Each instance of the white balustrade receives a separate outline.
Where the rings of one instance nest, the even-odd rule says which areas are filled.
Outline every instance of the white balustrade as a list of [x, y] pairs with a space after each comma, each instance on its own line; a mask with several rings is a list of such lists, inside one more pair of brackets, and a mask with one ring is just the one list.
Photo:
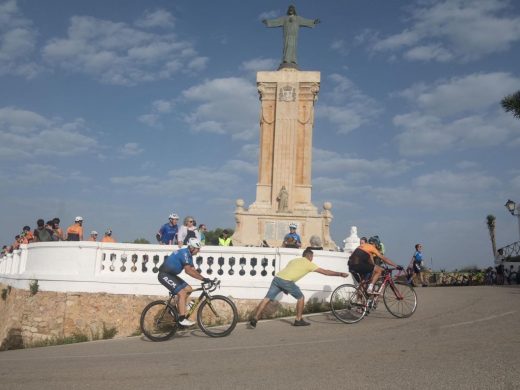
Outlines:
[[[166, 295], [166, 290], [157, 280], [158, 269], [166, 257], [180, 248], [176, 246], [90, 242], [48, 242], [23, 245], [19, 250], [0, 259], [0, 282], [18, 288], [27, 289], [31, 280], [38, 280], [40, 290], [67, 292], [102, 292], [120, 294]], [[205, 246], [194, 259], [194, 265], [203, 275], [211, 278], [216, 277], [221, 280], [222, 293], [237, 298], [262, 298], [265, 294], [273, 276], [293, 258], [301, 256], [302, 250], [282, 248], [233, 247]], [[308, 297], [326, 298], [337, 285], [344, 283], [345, 279], [337, 277], [330, 277], [317, 273], [311, 273], [297, 283]], [[314, 261], [319, 267], [347, 272], [347, 260], [343, 252], [315, 251]], [[186, 275], [182, 275], [188, 283], [197, 286], [199, 282]]]

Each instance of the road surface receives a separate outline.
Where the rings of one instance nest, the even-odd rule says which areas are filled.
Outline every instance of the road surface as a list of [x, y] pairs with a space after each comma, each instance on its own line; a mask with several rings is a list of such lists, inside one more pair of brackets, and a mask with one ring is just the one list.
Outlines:
[[209, 338], [197, 330], [183, 332], [167, 342], [155, 343], [135, 337], [69, 345], [0, 352], [0, 389], [54, 389], [110, 389], [347, 389], [520, 389], [520, 286], [418, 288], [419, 307], [410, 319], [395, 319], [381, 306], [358, 324], [350, 325], [338, 323], [330, 313], [307, 316], [311, 327], [291, 327], [292, 319], [260, 321], [256, 329], [251, 329], [240, 323], [229, 337], [218, 339]]

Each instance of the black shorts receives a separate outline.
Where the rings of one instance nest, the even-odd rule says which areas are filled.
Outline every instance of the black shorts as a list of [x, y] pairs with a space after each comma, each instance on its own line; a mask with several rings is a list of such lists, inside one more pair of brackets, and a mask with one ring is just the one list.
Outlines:
[[158, 279], [172, 294], [176, 294], [189, 284], [177, 275], [164, 272], [160, 271], [158, 275]]
[[416, 274], [420, 274], [421, 272], [421, 267], [420, 263], [414, 262], [413, 265], [413, 272]]
[[366, 276], [372, 273], [375, 266], [369, 263], [362, 262], [362, 263], [355, 264], [349, 265], [349, 271], [354, 274], [353, 275], [355, 279], [359, 282], [360, 282], [356, 276], [356, 272], [362, 278], [366, 278]]

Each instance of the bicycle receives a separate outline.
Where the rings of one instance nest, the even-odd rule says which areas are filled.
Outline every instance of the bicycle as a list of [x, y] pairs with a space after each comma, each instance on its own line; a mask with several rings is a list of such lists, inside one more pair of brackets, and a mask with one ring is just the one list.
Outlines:
[[[205, 282], [201, 283], [201, 287], [192, 291], [203, 291], [192, 303], [186, 313], [186, 318], [193, 314], [198, 306], [197, 315], [197, 323], [200, 329], [207, 335], [211, 337], [223, 337], [229, 335], [234, 329], [238, 321], [238, 312], [236, 307], [232, 300], [222, 295], [211, 295], [220, 285], [220, 281], [215, 279], [209, 282]], [[179, 315], [175, 299], [175, 295], [170, 292], [168, 300], [159, 300], [149, 303], [143, 310], [140, 319], [140, 327], [143, 334], [149, 339], [153, 341], [165, 341], [171, 338], [179, 328], [183, 328], [179, 323]]]
[[396, 280], [400, 275], [402, 270], [393, 278], [391, 273], [396, 269], [385, 266], [381, 277], [375, 285], [380, 287], [377, 291], [381, 294], [376, 295], [367, 293], [368, 279], [363, 279], [358, 276], [359, 284], [344, 284], [337, 287], [333, 292], [330, 299], [330, 304], [333, 315], [341, 322], [350, 324], [358, 322], [366, 316], [370, 310], [375, 310], [379, 301], [379, 297], [383, 296], [383, 301], [386, 308], [392, 315], [398, 318], [406, 318], [411, 316], [415, 312], [417, 305], [417, 296], [414, 289], [410, 285]]

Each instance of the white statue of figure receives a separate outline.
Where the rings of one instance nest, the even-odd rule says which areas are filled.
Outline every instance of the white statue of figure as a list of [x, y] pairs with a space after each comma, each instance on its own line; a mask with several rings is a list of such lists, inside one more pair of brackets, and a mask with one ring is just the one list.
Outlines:
[[346, 252], [349, 256], [359, 245], [360, 239], [357, 234], [357, 228], [356, 226], [352, 226], [350, 230], [350, 236], [343, 240], [344, 246], [344, 252]]

